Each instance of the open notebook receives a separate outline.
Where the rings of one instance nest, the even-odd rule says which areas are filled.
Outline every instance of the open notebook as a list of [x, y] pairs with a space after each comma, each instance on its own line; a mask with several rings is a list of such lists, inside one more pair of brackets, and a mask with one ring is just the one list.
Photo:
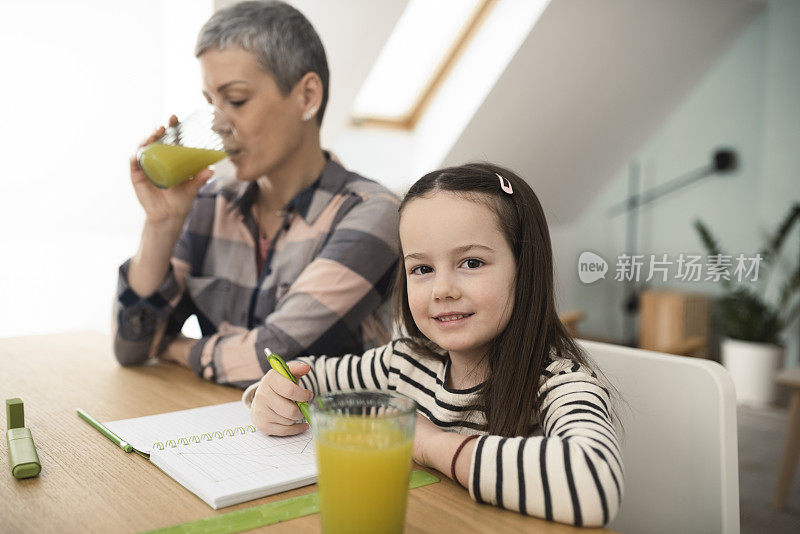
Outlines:
[[250, 423], [248, 411], [240, 401], [230, 403], [104, 423], [113, 432], [133, 446], [140, 453], [148, 454], [151, 462], [215, 509], [232, 505], [310, 484], [315, 482], [317, 472], [311, 430], [292, 437], [271, 437], [258, 432]]

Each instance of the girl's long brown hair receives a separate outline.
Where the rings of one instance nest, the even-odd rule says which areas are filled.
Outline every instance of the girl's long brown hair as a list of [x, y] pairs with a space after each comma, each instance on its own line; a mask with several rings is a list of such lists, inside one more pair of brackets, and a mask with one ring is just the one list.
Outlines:
[[[548, 357], [561, 357], [586, 365], [586, 359], [582, 351], [569, 335], [557, 315], [555, 306], [552, 249], [546, 219], [539, 200], [529, 185], [512, 171], [490, 163], [471, 163], [442, 169], [426, 174], [409, 189], [399, 207], [400, 215], [408, 202], [443, 191], [463, 196], [466, 200], [483, 203], [494, 212], [500, 230], [510, 245], [516, 261], [516, 277], [512, 312], [507, 326], [490, 344], [487, 354], [489, 370], [488, 378], [478, 391], [478, 400], [473, 408], [483, 409], [487, 420], [486, 431], [492, 435], [513, 436], [528, 436], [532, 423], [540, 420], [543, 397], [538, 399], [537, 394]], [[407, 341], [416, 350], [436, 358], [442, 358], [431, 341], [420, 331], [413, 319], [408, 303], [405, 268], [399, 268], [394, 294], [399, 325], [408, 335]], [[502, 189], [498, 174], [511, 184], [514, 194], [509, 194]]]

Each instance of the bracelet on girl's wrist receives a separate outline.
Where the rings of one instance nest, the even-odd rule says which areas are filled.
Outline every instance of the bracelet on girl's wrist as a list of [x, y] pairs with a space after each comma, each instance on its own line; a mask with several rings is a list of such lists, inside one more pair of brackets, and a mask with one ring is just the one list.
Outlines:
[[456, 464], [458, 457], [463, 449], [467, 443], [476, 438], [480, 437], [479, 435], [475, 434], [469, 436], [465, 438], [457, 448], [453, 456], [451, 464], [451, 477], [456, 483], [460, 484], [457, 478], [455, 470]]

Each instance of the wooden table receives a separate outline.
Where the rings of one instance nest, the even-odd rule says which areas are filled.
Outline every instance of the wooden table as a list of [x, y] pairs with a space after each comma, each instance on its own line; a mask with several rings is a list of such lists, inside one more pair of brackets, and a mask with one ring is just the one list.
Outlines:
[[[128, 368], [119, 367], [112, 354], [110, 336], [96, 331], [0, 339], [0, 397], [20, 397], [24, 401], [26, 426], [31, 430], [43, 469], [38, 477], [20, 480], [11, 477], [5, 443], [0, 448], [0, 466], [6, 473], [0, 476], [0, 532], [134, 532], [163, 527], [316, 491], [313, 485], [215, 511], [139, 455], [124, 453], [75, 414], [80, 407], [102, 422], [239, 400], [242, 391], [201, 381], [190, 370], [163, 363]], [[442, 482], [409, 491], [406, 532], [571, 533], [586, 530], [540, 520], [472, 501], [465, 490], [442, 475]], [[318, 533], [320, 529], [318, 513], [258, 530], [279, 533]], [[7, 427], [4, 407], [0, 416], [3, 432]]]
[[800, 367], [793, 367], [779, 372], [776, 377], [776, 382], [790, 389], [791, 393], [791, 403], [785, 441], [773, 503], [775, 508], [781, 509], [785, 506], [789, 491], [800, 454]]

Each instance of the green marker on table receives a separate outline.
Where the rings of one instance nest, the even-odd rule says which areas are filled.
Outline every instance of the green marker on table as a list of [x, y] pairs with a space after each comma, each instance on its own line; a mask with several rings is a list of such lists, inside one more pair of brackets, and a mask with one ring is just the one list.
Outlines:
[[38, 475], [42, 469], [30, 430], [24, 426], [24, 405], [20, 398], [6, 399], [7, 422], [8, 428], [6, 435], [8, 447], [8, 455], [13, 476], [19, 479], [31, 477]]
[[[271, 352], [269, 348], [265, 348], [264, 351], [267, 357], [267, 359], [272, 369], [291, 381], [296, 384], [299, 382], [297, 380], [289, 369], [287, 364], [281, 357], [276, 354]], [[311, 425], [311, 419], [307, 402], [299, 402], [295, 401], [310, 427]]]
[[134, 449], [129, 443], [123, 440], [109, 429], [81, 409], [77, 409], [77, 414], [92, 426], [104, 435], [127, 453], [132, 452]]

